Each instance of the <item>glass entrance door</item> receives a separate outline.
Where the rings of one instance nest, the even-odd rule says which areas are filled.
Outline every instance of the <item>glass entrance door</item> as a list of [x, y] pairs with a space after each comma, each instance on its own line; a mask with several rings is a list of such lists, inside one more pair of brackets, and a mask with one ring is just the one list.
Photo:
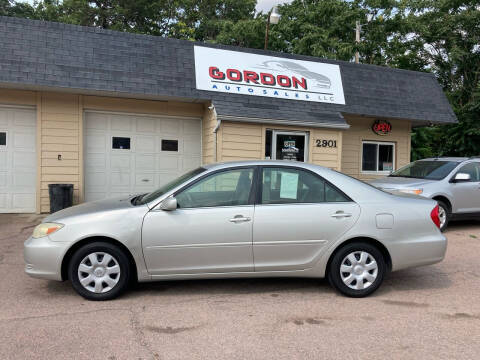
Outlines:
[[272, 159], [277, 160], [283, 160], [300, 161], [304, 162], [308, 161], [308, 133], [304, 132], [293, 132], [274, 130], [272, 135]]

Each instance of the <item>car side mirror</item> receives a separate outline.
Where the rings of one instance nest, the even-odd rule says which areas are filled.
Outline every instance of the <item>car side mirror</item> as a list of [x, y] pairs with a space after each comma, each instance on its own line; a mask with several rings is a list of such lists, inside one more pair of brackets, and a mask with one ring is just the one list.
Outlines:
[[471, 180], [471, 178], [470, 174], [464, 173], [457, 173], [454, 178], [454, 182], [467, 182]]
[[160, 209], [166, 211], [173, 211], [177, 209], [177, 201], [175, 197], [168, 197], [167, 199], [163, 200], [160, 206]]

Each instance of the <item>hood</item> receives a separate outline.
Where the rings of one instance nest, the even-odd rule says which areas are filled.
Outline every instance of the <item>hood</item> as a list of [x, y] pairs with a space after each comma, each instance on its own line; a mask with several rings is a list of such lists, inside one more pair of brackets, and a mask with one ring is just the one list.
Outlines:
[[66, 218], [86, 214], [98, 213], [103, 212], [121, 209], [130, 208], [134, 206], [130, 203], [133, 196], [124, 197], [118, 197], [84, 203], [61, 210], [50, 215], [44, 218], [43, 222], [54, 222]]
[[382, 178], [368, 181], [368, 183], [376, 187], [385, 190], [394, 189], [412, 188], [423, 187], [430, 184], [438, 182], [436, 180], [420, 179], [416, 178], [396, 177], [386, 177]]

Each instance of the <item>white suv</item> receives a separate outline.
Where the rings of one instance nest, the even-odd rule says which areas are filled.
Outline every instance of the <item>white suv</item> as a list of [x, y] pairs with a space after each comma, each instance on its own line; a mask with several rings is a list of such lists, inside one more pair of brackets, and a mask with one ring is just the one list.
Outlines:
[[441, 231], [445, 230], [450, 220], [461, 218], [480, 218], [480, 158], [440, 157], [442, 158], [429, 158], [413, 162], [383, 178], [370, 181], [369, 183], [383, 190], [394, 192], [400, 192], [418, 195], [436, 200], [439, 205], [439, 214], [441, 222]]

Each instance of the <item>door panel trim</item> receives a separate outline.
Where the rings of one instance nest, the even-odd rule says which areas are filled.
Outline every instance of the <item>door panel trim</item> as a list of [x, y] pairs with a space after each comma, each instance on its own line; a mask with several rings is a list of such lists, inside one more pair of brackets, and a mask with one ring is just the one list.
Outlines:
[[290, 241], [273, 241], [255, 242], [254, 245], [256, 246], [263, 245], [261, 246], [278, 245], [307, 245], [318, 244], [322, 244], [327, 242], [327, 240], [292, 240]]
[[194, 248], [215, 247], [222, 247], [243, 246], [249, 246], [249, 247], [253, 244], [250, 242], [236, 242], [234, 243], [201, 243], [182, 245], [164, 245], [148, 246], [144, 248], [149, 249], [166, 249], [187, 248]]

